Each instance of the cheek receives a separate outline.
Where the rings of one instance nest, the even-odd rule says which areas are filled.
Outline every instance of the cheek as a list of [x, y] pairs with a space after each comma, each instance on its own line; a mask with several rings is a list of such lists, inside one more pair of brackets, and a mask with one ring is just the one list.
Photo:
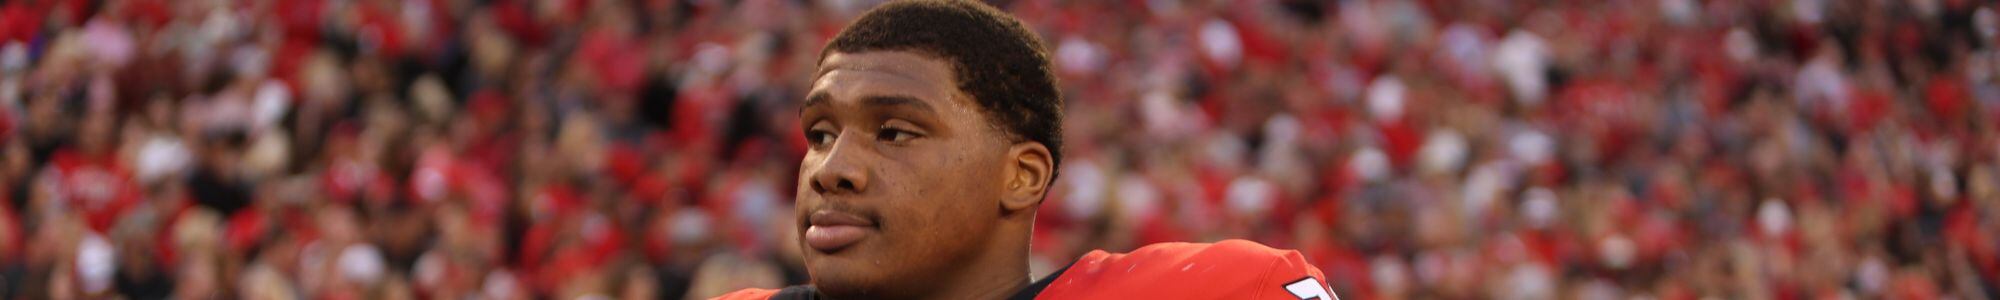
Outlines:
[[800, 210], [802, 215], [808, 210], [816, 208], [819, 201], [821, 200], [811, 187], [810, 183], [814, 180], [813, 175], [818, 171], [825, 158], [821, 153], [815, 151], [806, 154], [801, 160], [796, 178], [795, 201], [794, 206]]
[[811, 176], [802, 173], [798, 176], [792, 206], [794, 210], [796, 221], [803, 223], [805, 216], [818, 206], [818, 198], [811, 189], [808, 182]]
[[908, 219], [901, 229], [913, 231], [913, 235], [922, 235], [930, 243], [947, 243], [978, 236], [998, 218], [996, 183], [994, 179], [1000, 173], [988, 163], [974, 158], [971, 151], [960, 151], [929, 158], [928, 164], [898, 162], [897, 166], [907, 168], [895, 173], [908, 175], [893, 185], [897, 196], [891, 198], [898, 202], [883, 208], [895, 210]]

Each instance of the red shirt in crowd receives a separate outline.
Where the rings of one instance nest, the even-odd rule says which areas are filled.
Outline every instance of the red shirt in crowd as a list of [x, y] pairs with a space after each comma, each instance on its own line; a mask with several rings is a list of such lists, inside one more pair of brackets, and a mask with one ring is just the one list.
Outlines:
[[52, 155], [48, 167], [42, 175], [56, 202], [73, 210], [82, 212], [89, 227], [98, 232], [106, 232], [117, 222], [120, 215], [141, 201], [141, 191], [129, 171], [119, 164], [113, 155], [89, 155], [74, 151], [60, 151]]

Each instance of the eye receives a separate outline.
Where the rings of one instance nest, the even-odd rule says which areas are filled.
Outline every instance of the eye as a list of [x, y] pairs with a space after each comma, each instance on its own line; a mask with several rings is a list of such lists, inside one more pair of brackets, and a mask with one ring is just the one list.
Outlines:
[[918, 137], [918, 136], [915, 132], [889, 127], [883, 127], [876, 135], [877, 139], [881, 141], [896, 143], [903, 143]]
[[810, 145], [815, 148], [822, 148], [832, 144], [837, 136], [834, 132], [820, 129], [810, 129], [805, 132], [805, 137]]

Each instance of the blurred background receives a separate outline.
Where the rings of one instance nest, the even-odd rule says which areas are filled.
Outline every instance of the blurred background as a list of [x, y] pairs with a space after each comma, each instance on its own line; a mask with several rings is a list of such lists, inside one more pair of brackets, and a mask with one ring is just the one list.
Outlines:
[[[1021, 18], [1048, 41], [1068, 104], [1064, 174], [1039, 213], [1033, 246], [1036, 275], [1046, 274], [1094, 248], [1122, 252], [1148, 243], [1242, 238], [1303, 252], [1344, 298], [1645, 299], [1989, 299], [2000, 296], [2000, 29], [1993, 2], [1974, 0], [1340, 0], [1137, 0], [1113, 1], [989, 0]], [[804, 143], [795, 114], [822, 44], [874, 0], [0, 0], [0, 299], [252, 299], [679, 298], [801, 283], [790, 204]]]

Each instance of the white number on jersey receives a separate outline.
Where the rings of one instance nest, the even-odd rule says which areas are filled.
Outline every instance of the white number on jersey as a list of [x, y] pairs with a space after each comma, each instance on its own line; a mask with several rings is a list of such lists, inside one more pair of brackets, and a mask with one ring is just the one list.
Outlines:
[[1295, 281], [1284, 286], [1287, 291], [1301, 299], [1338, 300], [1337, 296], [1333, 296], [1332, 292], [1324, 285], [1320, 283], [1318, 279], [1308, 276], [1308, 277]]

